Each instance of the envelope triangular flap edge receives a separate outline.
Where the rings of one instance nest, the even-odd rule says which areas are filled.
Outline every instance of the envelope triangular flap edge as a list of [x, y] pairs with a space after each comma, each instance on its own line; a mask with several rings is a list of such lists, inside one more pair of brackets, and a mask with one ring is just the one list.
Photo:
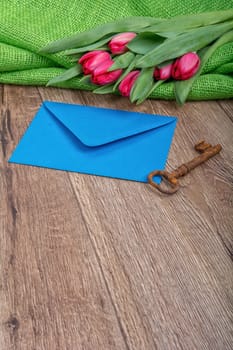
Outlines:
[[87, 147], [96, 147], [126, 138], [167, 125], [177, 120], [177, 117], [172, 117], [148, 114], [137, 112], [133, 112], [96, 107], [62, 103], [58, 102], [44, 101], [43, 106]]

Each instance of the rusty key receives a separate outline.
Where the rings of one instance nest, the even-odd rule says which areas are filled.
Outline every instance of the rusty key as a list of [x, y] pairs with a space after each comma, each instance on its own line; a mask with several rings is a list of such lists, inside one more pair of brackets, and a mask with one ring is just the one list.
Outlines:
[[[166, 171], [155, 170], [148, 175], [148, 180], [149, 184], [163, 193], [170, 194], [174, 193], [179, 189], [180, 185], [178, 179], [179, 178], [184, 176], [199, 165], [203, 163], [220, 152], [223, 147], [219, 144], [213, 146], [209, 144], [204, 141], [201, 141], [194, 146], [195, 150], [201, 154], [188, 162], [183, 164], [173, 171], [174, 172], [169, 173]], [[153, 177], [157, 175], [161, 176], [170, 186], [170, 188], [164, 188], [158, 184], [153, 181]]]

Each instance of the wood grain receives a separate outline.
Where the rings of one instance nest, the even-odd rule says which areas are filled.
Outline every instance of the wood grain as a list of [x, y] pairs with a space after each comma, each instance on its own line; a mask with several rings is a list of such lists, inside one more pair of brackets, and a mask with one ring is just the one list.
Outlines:
[[[233, 317], [232, 220], [232, 137], [233, 127], [232, 123], [233, 101], [187, 103], [182, 109], [169, 101], [147, 101], [138, 107], [130, 105], [127, 99], [109, 95], [101, 96], [86, 92], [48, 88], [1, 86], [1, 119], [0, 136], [1, 140], [0, 177], [0, 275], [0, 350], [15, 349], [96, 349], [161, 350], [232, 349], [233, 339]], [[179, 121], [169, 156], [167, 168], [171, 169], [195, 156], [193, 146], [199, 139], [222, 144], [223, 150], [220, 154], [182, 179], [182, 190], [171, 198], [160, 194], [144, 184], [139, 183], [24, 166], [6, 163], [8, 158], [36, 112], [42, 100], [52, 100], [178, 116]]]
[[7, 164], [6, 160], [21, 135], [39, 106], [41, 101], [36, 89], [16, 88], [8, 87], [5, 92], [5, 108], [10, 107], [14, 113], [8, 112], [2, 108], [2, 127], [5, 145], [3, 149], [1, 163], [5, 170], [1, 172], [1, 211], [2, 215], [1, 244], [2, 251], [1, 258], [1, 333], [1, 349], [121, 349], [126, 349], [124, 341], [112, 303], [89, 237], [80, 209], [73, 192], [67, 173], [29, 167], [22, 167]]

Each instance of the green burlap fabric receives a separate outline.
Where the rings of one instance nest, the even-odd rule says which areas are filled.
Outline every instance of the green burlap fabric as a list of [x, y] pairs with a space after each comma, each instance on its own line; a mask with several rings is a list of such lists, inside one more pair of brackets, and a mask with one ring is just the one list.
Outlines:
[[[168, 18], [180, 14], [189, 14], [208, 11], [233, 8], [233, 0], [163, 0], [157, 1], [151, 0], [53, 0], [0, 0], [0, 83], [34, 85], [44, 85], [53, 77], [63, 72], [65, 68], [72, 66], [71, 62], [62, 53], [44, 56], [38, 54], [38, 50], [49, 42], [93, 27], [99, 24], [111, 21], [120, 18], [131, 16], [151, 16]], [[189, 96], [190, 100], [233, 98], [233, 41], [218, 49], [208, 62], [203, 73], [195, 83]], [[152, 98], [174, 99], [172, 83], [167, 83], [160, 86], [153, 94]], [[68, 87], [78, 89], [89, 89], [87, 85], [80, 83], [78, 77], [60, 85], [62, 87]]]

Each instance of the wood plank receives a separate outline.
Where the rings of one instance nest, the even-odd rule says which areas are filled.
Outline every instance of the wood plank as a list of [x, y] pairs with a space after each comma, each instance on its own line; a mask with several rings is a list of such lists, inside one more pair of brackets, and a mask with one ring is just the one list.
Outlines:
[[92, 241], [123, 328], [130, 349], [231, 349], [233, 339], [231, 331], [232, 269], [231, 252], [232, 236], [231, 173], [232, 167], [230, 160], [232, 152], [232, 123], [216, 102], [187, 103], [184, 107], [178, 108], [174, 103], [163, 101], [148, 101], [137, 107], [130, 105], [129, 100], [114, 96], [97, 96], [90, 93], [39, 88], [44, 99], [86, 104], [178, 116], [179, 122], [169, 157], [168, 168], [172, 168], [192, 158], [195, 154], [192, 146], [202, 137], [213, 144], [220, 142], [223, 146], [223, 152], [182, 180], [182, 190], [171, 198], [158, 194], [143, 184], [90, 176], [71, 174], [69, 176], [85, 219], [89, 236]]
[[[209, 161], [204, 165], [196, 169], [182, 182], [185, 186], [189, 186], [195, 182], [198, 186], [194, 190], [197, 197], [201, 192], [204, 196], [201, 204], [206, 202], [206, 216], [209, 210], [209, 215], [216, 228], [216, 232], [219, 237], [229, 256], [232, 258], [233, 247], [232, 224], [232, 188], [233, 172], [232, 155], [233, 151], [232, 136], [233, 128], [229, 114], [224, 111], [229, 109], [230, 103], [220, 102], [225, 105], [224, 110], [219, 102], [204, 102], [196, 103], [194, 108], [193, 104], [188, 104], [180, 110], [181, 118], [180, 126], [177, 131], [180, 148], [191, 151], [189, 155], [185, 156], [180, 162], [181, 163], [195, 155], [192, 145], [200, 139], [204, 139], [214, 145], [218, 143], [222, 145], [223, 149], [219, 155]], [[169, 109], [170, 113], [176, 113], [177, 108], [169, 104]], [[177, 148], [174, 153], [179, 154], [179, 148]]]
[[220, 106], [228, 116], [231, 120], [233, 123], [233, 101], [231, 100], [225, 100], [223, 101], [218, 101], [218, 103]]
[[89, 236], [80, 206], [76, 199], [67, 173], [40, 168], [26, 167], [14, 164], [7, 164], [7, 160], [40, 105], [41, 100], [37, 90], [33, 88], [4, 86], [1, 98], [4, 102], [1, 107], [0, 134], [1, 145], [0, 156], [0, 250], [0, 350], [18, 349], [22, 350], [31, 349], [45, 350], [56, 349], [127, 349], [123, 334], [104, 277]]

